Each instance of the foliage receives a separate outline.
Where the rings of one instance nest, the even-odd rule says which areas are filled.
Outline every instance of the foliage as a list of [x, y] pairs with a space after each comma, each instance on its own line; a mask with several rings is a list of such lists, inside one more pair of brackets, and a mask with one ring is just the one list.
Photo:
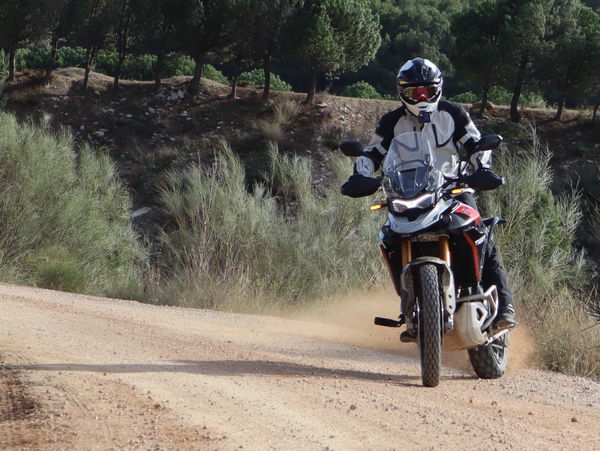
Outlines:
[[507, 178], [508, 184], [495, 191], [483, 193], [480, 203], [483, 211], [506, 218], [508, 222], [497, 229], [496, 240], [503, 254], [505, 264], [521, 317], [526, 317], [538, 343], [538, 357], [547, 368], [588, 376], [594, 371], [596, 376], [600, 378], [600, 369], [593, 364], [598, 352], [580, 346], [586, 338], [573, 333], [591, 321], [585, 314], [587, 305], [586, 299], [590, 297], [588, 284], [589, 272], [581, 255], [574, 251], [575, 231], [581, 220], [578, 193], [555, 199], [549, 187], [552, 176], [549, 165], [550, 153], [541, 147], [534, 130], [529, 130], [526, 135], [532, 143], [525, 148], [512, 148], [496, 155], [494, 166], [496, 171]]
[[359, 81], [343, 89], [341, 93], [342, 96], [351, 97], [370, 99], [382, 99], [382, 96], [377, 92], [373, 86], [368, 83], [364, 81]]
[[[263, 70], [258, 69], [254, 69], [254, 70], [240, 74], [239, 81], [244, 81], [255, 87], [265, 87], [265, 75]], [[277, 91], [284, 91], [288, 92], [292, 91], [291, 85], [287, 83], [280, 78], [275, 74], [271, 74], [271, 88]]]
[[474, 93], [469, 91], [470, 92], [465, 92], [452, 97], [448, 100], [459, 103], [473, 103], [478, 101], [479, 97]]
[[167, 273], [162, 286], [156, 288], [155, 301], [191, 306], [257, 311], [276, 306], [281, 308], [340, 291], [366, 286], [385, 275], [377, 250], [370, 239], [381, 219], [369, 213], [366, 202], [340, 197], [337, 185], [350, 170], [348, 162], [335, 161], [336, 184], [320, 193], [313, 190], [310, 159], [280, 154], [274, 146], [269, 149], [270, 170], [266, 177], [269, 186], [255, 185], [248, 192], [243, 165], [224, 142], [212, 168], [200, 167], [170, 174], [168, 186], [162, 190], [161, 196], [166, 212], [176, 221], [177, 229], [164, 234], [162, 239], [167, 255], [164, 266]]
[[342, 71], [349, 70], [355, 70], [372, 60], [381, 42], [379, 19], [370, 9], [365, 0], [324, 0], [316, 3], [312, 3], [298, 22], [296, 53], [300, 61], [306, 65], [310, 74], [310, 83], [307, 98], [307, 103], [312, 102], [316, 89], [317, 75], [321, 73], [338, 74]]
[[64, 132], [56, 136], [49, 129], [47, 125], [19, 124], [13, 116], [0, 112], [0, 252], [1, 256], [0, 275], [4, 281], [18, 281], [46, 287], [102, 295], [141, 296], [141, 271], [146, 260], [146, 252], [139, 243], [130, 223], [130, 199], [116, 177], [116, 172], [108, 156], [96, 156], [87, 146], [81, 149], [77, 159], [73, 150], [71, 136]]

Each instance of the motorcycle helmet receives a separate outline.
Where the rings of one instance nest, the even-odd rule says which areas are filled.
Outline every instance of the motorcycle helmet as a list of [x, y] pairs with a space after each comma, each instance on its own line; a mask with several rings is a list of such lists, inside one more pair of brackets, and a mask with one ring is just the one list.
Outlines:
[[427, 59], [420, 58], [416, 58], [406, 62], [400, 69], [397, 78], [397, 87], [400, 98], [408, 111], [419, 118], [428, 117], [435, 109], [441, 97], [443, 78], [442, 73], [437, 66]]

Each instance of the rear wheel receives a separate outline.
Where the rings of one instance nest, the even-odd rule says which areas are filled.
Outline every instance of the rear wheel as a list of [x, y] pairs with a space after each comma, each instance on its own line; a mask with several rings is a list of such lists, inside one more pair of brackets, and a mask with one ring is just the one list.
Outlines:
[[508, 336], [508, 332], [487, 346], [478, 346], [477, 348], [468, 350], [469, 359], [477, 376], [483, 379], [492, 379], [501, 377], [507, 369], [509, 352], [508, 351]]
[[441, 368], [441, 355], [442, 351], [441, 328], [441, 307], [437, 268], [433, 265], [429, 264], [423, 264], [419, 269], [420, 292], [419, 313], [419, 321], [418, 325], [419, 333], [419, 339], [418, 344], [420, 352], [422, 381], [425, 386], [434, 387], [439, 384]]

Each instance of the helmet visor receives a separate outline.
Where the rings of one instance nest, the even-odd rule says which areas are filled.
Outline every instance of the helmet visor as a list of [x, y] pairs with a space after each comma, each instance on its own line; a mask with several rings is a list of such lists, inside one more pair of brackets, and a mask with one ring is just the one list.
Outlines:
[[405, 86], [399, 85], [399, 89], [401, 96], [416, 103], [419, 102], [429, 102], [433, 100], [438, 93], [438, 86], [434, 85], [422, 86]]

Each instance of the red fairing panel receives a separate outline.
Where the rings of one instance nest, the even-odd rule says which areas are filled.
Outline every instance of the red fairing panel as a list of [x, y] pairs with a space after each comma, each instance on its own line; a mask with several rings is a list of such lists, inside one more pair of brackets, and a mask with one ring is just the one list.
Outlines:
[[457, 213], [470, 218], [474, 219], [475, 223], [475, 225], [478, 225], [480, 221], [481, 217], [478, 211], [475, 209], [466, 205], [462, 204], [454, 210], [454, 213]]

